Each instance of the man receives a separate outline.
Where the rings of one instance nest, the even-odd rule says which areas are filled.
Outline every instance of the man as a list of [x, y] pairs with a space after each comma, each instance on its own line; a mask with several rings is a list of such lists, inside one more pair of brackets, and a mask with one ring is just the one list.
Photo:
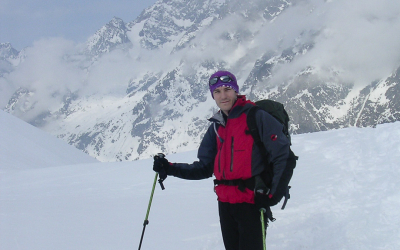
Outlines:
[[[246, 119], [249, 111], [255, 104], [239, 93], [239, 88], [235, 76], [227, 71], [218, 71], [209, 78], [209, 87], [213, 98], [220, 109], [213, 117], [209, 119], [212, 123], [203, 138], [198, 151], [198, 160], [191, 164], [183, 163], [170, 163], [164, 158], [155, 158], [153, 169], [160, 174], [160, 179], [165, 179], [168, 174], [180, 178], [194, 180], [208, 178], [215, 175], [215, 191], [218, 197], [218, 203], [221, 229], [224, 243], [226, 250], [263, 250], [263, 243], [259, 208], [267, 207], [275, 192], [289, 155], [290, 142], [283, 132], [283, 126], [264, 110], [256, 110], [256, 121], [259, 134], [265, 148], [261, 149], [254, 144], [253, 138], [249, 133]], [[270, 161], [273, 165], [273, 177], [270, 192], [266, 195], [255, 193], [255, 188], [251, 189], [238, 183], [244, 183], [260, 175], [266, 169], [260, 150], [266, 150]]]

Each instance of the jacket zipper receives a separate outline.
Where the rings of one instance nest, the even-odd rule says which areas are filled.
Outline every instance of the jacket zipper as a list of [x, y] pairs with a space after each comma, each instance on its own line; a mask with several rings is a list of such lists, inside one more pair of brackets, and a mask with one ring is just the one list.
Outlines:
[[234, 151], [234, 137], [232, 137], [231, 148], [231, 158], [230, 167], [230, 171], [233, 172], [233, 167]]
[[223, 146], [223, 142], [222, 141], [220, 147], [219, 151], [218, 162], [218, 167], [220, 173], [221, 171], [221, 151]]

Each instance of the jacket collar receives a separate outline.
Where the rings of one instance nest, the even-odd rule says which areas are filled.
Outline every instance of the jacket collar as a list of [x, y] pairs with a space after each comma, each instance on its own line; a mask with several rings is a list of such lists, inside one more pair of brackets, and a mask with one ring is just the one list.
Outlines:
[[[224, 119], [224, 115], [220, 109], [218, 112], [214, 114], [211, 118], [208, 119], [209, 121], [217, 123], [225, 127], [226, 123], [226, 120]], [[232, 107], [230, 113], [228, 114], [228, 118], [233, 110], [238, 106], [243, 106], [248, 102], [245, 95], [238, 95], [238, 97], [236, 101]]]

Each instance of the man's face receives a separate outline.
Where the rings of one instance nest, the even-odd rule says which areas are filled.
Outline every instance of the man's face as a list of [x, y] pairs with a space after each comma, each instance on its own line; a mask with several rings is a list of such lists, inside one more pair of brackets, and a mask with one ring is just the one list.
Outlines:
[[218, 107], [227, 115], [231, 109], [235, 102], [238, 94], [235, 91], [235, 90], [229, 87], [222, 86], [217, 88], [216, 88], [213, 93], [214, 100], [215, 100]]

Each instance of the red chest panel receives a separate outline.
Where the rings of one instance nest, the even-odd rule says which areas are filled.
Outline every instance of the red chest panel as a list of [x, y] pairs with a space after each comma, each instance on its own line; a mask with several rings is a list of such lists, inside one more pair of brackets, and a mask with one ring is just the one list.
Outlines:
[[251, 160], [253, 144], [253, 138], [244, 132], [248, 130], [246, 119], [246, 114], [242, 114], [237, 118], [229, 119], [225, 127], [219, 125], [218, 132], [219, 136], [223, 139], [223, 143], [217, 138], [217, 144], [218, 152], [215, 159], [214, 166], [214, 174], [216, 178], [220, 180], [223, 179], [229, 180], [238, 179], [247, 179], [252, 177], [251, 168]]

